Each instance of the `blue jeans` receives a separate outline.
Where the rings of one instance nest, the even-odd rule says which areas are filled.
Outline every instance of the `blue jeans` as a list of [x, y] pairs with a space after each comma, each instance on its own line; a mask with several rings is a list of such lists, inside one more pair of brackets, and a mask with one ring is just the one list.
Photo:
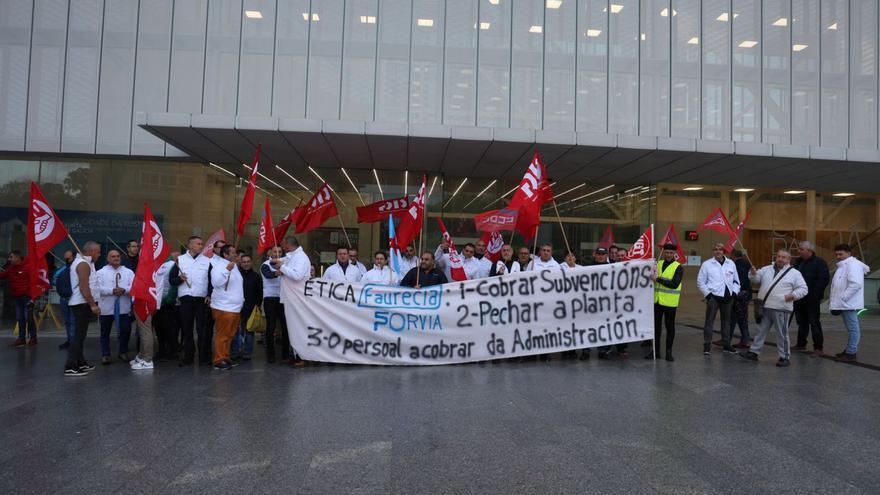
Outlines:
[[34, 339], [36, 338], [36, 326], [33, 313], [33, 306], [28, 307], [31, 300], [29, 296], [19, 296], [14, 298], [14, 303], [16, 318], [19, 330], [18, 339], [24, 339], [28, 336]]
[[242, 319], [235, 337], [233, 339], [231, 345], [231, 356], [236, 356], [240, 354], [250, 357], [253, 353], [254, 343], [254, 333], [247, 331], [246, 326], [247, 322]]
[[69, 305], [69, 298], [60, 298], [59, 304], [61, 309], [61, 313], [65, 328], [68, 342], [71, 342], [75, 336], [75, 317]]
[[849, 354], [856, 354], [860, 338], [860, 327], [857, 312], [856, 310], [842, 310], [841, 314], [843, 321], [848, 333], [848, 339], [845, 352]]
[[[102, 357], [108, 357], [111, 355], [110, 346], [110, 335], [114, 321], [114, 315], [99, 315], [100, 335], [100, 344]], [[129, 314], [121, 314], [119, 318], [121, 328], [118, 329], [119, 333], [119, 354], [127, 354], [132, 322]]]

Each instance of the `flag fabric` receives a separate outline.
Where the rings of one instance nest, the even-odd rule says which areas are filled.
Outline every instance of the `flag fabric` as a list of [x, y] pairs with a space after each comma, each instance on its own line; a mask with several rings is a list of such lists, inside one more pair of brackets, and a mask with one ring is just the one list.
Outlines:
[[[290, 226], [293, 222], [293, 219], [296, 211], [296, 207], [286, 214], [282, 219], [274, 228], [274, 234], [276, 240], [280, 240], [284, 238]], [[301, 200], [297, 207], [301, 206]]]
[[662, 248], [667, 244], [674, 244], [676, 247], [675, 260], [683, 265], [687, 265], [687, 259], [683, 251], [680, 240], [674, 227], [671, 223], [666, 233], [660, 241], [658, 245]]
[[237, 224], [237, 232], [238, 236], [242, 236], [246, 225], [252, 215], [257, 176], [259, 165], [259, 161], [261, 149], [261, 144], [258, 144], [252, 165], [247, 187], [243, 198]]
[[540, 222], [540, 214], [542, 206], [546, 203], [554, 201], [546, 173], [546, 168], [543, 163], [537, 150], [521, 182], [507, 208], [519, 211], [515, 229], [522, 234], [526, 242], [535, 236]]
[[717, 232], [731, 236], [735, 235], [733, 229], [721, 208], [715, 209], [697, 229], [698, 233], [706, 229], [713, 230]]
[[493, 210], [478, 214], [474, 218], [477, 230], [484, 232], [512, 231], [515, 229], [519, 213], [516, 209], [505, 208], [501, 209]]
[[504, 244], [503, 238], [498, 230], [491, 232], [485, 232], [481, 238], [481, 239], [486, 245], [485, 258], [494, 264], [501, 258], [501, 250]]
[[261, 254], [276, 244], [276, 238], [271, 217], [270, 205], [268, 196], [265, 198], [264, 209], [259, 231], [257, 251], [260, 255]]
[[156, 277], [156, 273], [170, 253], [170, 246], [165, 241], [160, 229], [147, 203], [145, 202], [140, 256], [131, 290], [131, 294], [133, 298], [133, 309], [136, 315], [141, 321], [145, 321], [152, 314], [156, 312], [161, 296], [159, 292]]
[[214, 254], [214, 250], [213, 247], [214, 243], [221, 240], [225, 242], [226, 241], [225, 230], [221, 228], [221, 229], [211, 234], [205, 242], [202, 255], [203, 253], [207, 258], [212, 258]]
[[29, 296], [34, 300], [51, 287], [48, 275], [48, 264], [45, 257], [59, 242], [68, 236], [68, 231], [46, 200], [37, 184], [32, 182], [31, 186], [28, 225], [28, 256], [27, 260], [30, 280]]
[[615, 241], [614, 236], [611, 225], [607, 225], [606, 229], [603, 234], [598, 243], [597, 248], [603, 248], [607, 249], [614, 245]]
[[631, 247], [627, 252], [625, 256], [625, 260], [654, 260], [653, 245], [653, 225], [647, 229]]
[[306, 204], [297, 208], [294, 212], [292, 220], [295, 225], [295, 233], [302, 233], [308, 232], [317, 228], [324, 224], [328, 219], [338, 215], [338, 211], [330, 189], [327, 183], [324, 183]]
[[438, 218], [438, 222], [441, 229], [442, 236], [444, 241], [448, 246], [449, 252], [449, 267], [452, 280], [457, 281], [462, 281], [469, 280], [464, 270], [462, 260], [442, 220]]
[[385, 220], [389, 215], [403, 212], [407, 210], [409, 206], [409, 200], [407, 195], [403, 197], [386, 200], [382, 200], [357, 208], [358, 223], [373, 223]]
[[396, 236], [393, 215], [388, 215], [389, 227], [389, 265], [395, 274], [397, 274], [399, 280], [406, 274], [401, 274], [400, 256], [401, 256], [399, 245], [398, 245]]
[[423, 175], [422, 183], [417, 195], [409, 205], [408, 209], [403, 213], [403, 217], [397, 228], [397, 238], [398, 246], [407, 246], [411, 244], [421, 230], [424, 221], [426, 176]]
[[733, 232], [728, 240], [725, 244], [725, 250], [727, 253], [731, 253], [738, 241], [740, 243], [741, 236], [745, 225], [750, 218], [750, 212], [747, 212], [745, 218], [741, 221]]

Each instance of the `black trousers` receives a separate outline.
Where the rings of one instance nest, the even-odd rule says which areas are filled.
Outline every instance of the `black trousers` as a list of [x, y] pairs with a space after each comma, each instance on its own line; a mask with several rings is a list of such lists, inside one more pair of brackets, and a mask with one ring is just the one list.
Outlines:
[[721, 326], [722, 342], [724, 346], [730, 346], [731, 342], [732, 330], [730, 322], [733, 305], [733, 296], [722, 297], [711, 295], [706, 298], [706, 307], [704, 331], [704, 343], [707, 344], [711, 343], [715, 319], [719, 311], [721, 315]]
[[822, 328], [820, 320], [820, 300], [807, 299], [805, 298], [794, 303], [794, 313], [798, 325], [797, 346], [806, 346], [808, 338], [812, 333], [812, 340], [814, 349], [819, 350], [823, 350], [824, 340]]
[[182, 332], [183, 348], [184, 353], [181, 362], [186, 363], [192, 363], [194, 359], [195, 347], [193, 331], [195, 325], [200, 363], [210, 363], [212, 358], [212, 337], [206, 324], [206, 306], [204, 297], [182, 296], [180, 300], [180, 327]]
[[67, 369], [76, 368], [86, 363], [83, 351], [84, 343], [87, 333], [92, 313], [87, 303], [76, 305], [69, 307], [73, 313], [75, 321], [75, 335], [68, 348], [68, 356], [66, 366]]
[[177, 315], [177, 305], [169, 304], [161, 307], [157, 312], [153, 320], [156, 331], [158, 343], [158, 355], [164, 358], [168, 358], [176, 354], [179, 331], [179, 325]]
[[673, 346], [675, 335], [675, 320], [677, 308], [673, 307], [663, 306], [655, 302], [654, 309], [655, 330], [654, 335], [654, 348], [655, 356], [659, 356], [660, 350], [660, 341], [662, 333], [661, 323], [665, 323], [666, 331], [666, 344], [665, 348], [667, 353], [671, 352]]
[[275, 330], [277, 326], [280, 326], [282, 334], [282, 340], [281, 359], [290, 359], [290, 345], [287, 325], [283, 306], [280, 302], [280, 298], [276, 297], [269, 297], [263, 299], [263, 307], [265, 311], [266, 323], [266, 331], [265, 338], [267, 349], [267, 355], [274, 357], [275, 353]]

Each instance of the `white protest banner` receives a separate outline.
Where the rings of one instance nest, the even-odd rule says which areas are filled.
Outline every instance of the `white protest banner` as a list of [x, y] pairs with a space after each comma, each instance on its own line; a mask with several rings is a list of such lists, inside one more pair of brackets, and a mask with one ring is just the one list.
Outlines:
[[461, 363], [547, 353], [651, 339], [654, 331], [652, 261], [633, 261], [623, 263], [536, 272], [520, 272], [502, 276], [457, 282], [415, 290], [403, 287], [333, 282], [317, 278], [299, 283], [283, 278], [281, 295], [292, 345], [304, 360], [343, 363], [401, 365], [429, 365]]

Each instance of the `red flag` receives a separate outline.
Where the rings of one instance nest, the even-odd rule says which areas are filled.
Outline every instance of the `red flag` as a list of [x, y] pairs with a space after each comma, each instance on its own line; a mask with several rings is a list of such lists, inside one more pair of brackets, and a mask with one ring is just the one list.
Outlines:
[[426, 177], [423, 175], [422, 183], [418, 193], [402, 216], [403, 217], [397, 228], [397, 235], [398, 245], [402, 247], [410, 245], [421, 230], [424, 220], [425, 198], [425, 187]]
[[718, 208], [710, 214], [703, 223], [697, 229], [698, 233], [705, 229], [713, 230], [731, 236], [735, 235], [733, 229], [721, 208]]
[[48, 276], [48, 265], [45, 258], [46, 254], [68, 235], [68, 231], [52, 208], [50, 207], [37, 184], [32, 182], [28, 223], [28, 257], [27, 261], [31, 282], [29, 292], [30, 298], [35, 299], [50, 287]]
[[660, 241], [658, 245], [662, 247], [668, 244], [674, 244], [676, 247], [675, 260], [682, 264], [687, 264], [687, 259], [683, 252], [679, 238], [673, 224], [670, 225], [666, 233]]
[[330, 189], [327, 183], [324, 183], [306, 205], [298, 207], [294, 212], [292, 220], [295, 224], [295, 233], [304, 233], [319, 227], [330, 218], [337, 216], [338, 212]]
[[448, 245], [449, 249], [449, 261], [451, 278], [455, 281], [464, 281], [468, 279], [463, 267], [462, 260], [442, 220], [438, 218], [438, 222], [440, 226], [442, 235], [444, 240]]
[[158, 292], [156, 280], [156, 272], [168, 256], [171, 247], [166, 243], [160, 230], [146, 201], [144, 207], [144, 220], [142, 226], [142, 235], [140, 256], [131, 290], [133, 300], [133, 309], [136, 315], [141, 321], [145, 321], [150, 315], [156, 312], [160, 296]]
[[264, 210], [259, 232], [258, 241], [257, 252], [261, 254], [271, 247], [277, 244], [271, 217], [270, 205], [268, 195], [265, 199]]
[[221, 240], [225, 242], [226, 240], [225, 233], [225, 229], [220, 229], [209, 236], [209, 237], [205, 242], [202, 255], [203, 253], [207, 258], [212, 258], [214, 254], [213, 247], [214, 243]]
[[506, 208], [504, 209], [493, 210], [478, 214], [474, 218], [477, 229], [477, 231], [487, 232], [491, 233], [501, 231], [513, 231], [516, 226], [519, 210]]
[[259, 160], [261, 148], [261, 144], [258, 144], [252, 165], [251, 172], [246, 190], [242, 202], [237, 225], [237, 232], [239, 236], [243, 235], [246, 224], [252, 215], [257, 176], [259, 165]]
[[516, 228], [527, 241], [536, 235], [537, 229], [540, 223], [540, 215], [541, 207], [546, 203], [553, 201], [553, 197], [546, 174], [546, 169], [537, 150], [521, 182], [507, 208], [519, 211]]
[[611, 225], [608, 225], [602, 236], [599, 241], [597, 248], [603, 248], [607, 249], [616, 243], [615, 242], [614, 235], [612, 230]]
[[275, 238], [276, 240], [284, 238], [290, 226], [293, 222], [297, 208], [303, 203], [300, 201], [296, 208], [292, 209], [274, 228]]
[[734, 248], [737, 242], [739, 242], [746, 223], [750, 217], [750, 212], [747, 212], [745, 218], [739, 223], [734, 232], [732, 232], [730, 237], [725, 244], [725, 252], [730, 253]]
[[408, 195], [404, 197], [386, 200], [381, 200], [365, 206], [357, 207], [358, 223], [371, 223], [386, 220], [390, 214], [395, 214], [405, 212], [409, 206], [409, 202]]
[[505, 243], [499, 231], [495, 231], [493, 232], [484, 232], [481, 239], [486, 245], [485, 258], [495, 264], [501, 257], [501, 249]]
[[625, 256], [625, 260], [654, 260], [653, 245], [653, 238], [652, 226], [646, 230], [627, 252]]

